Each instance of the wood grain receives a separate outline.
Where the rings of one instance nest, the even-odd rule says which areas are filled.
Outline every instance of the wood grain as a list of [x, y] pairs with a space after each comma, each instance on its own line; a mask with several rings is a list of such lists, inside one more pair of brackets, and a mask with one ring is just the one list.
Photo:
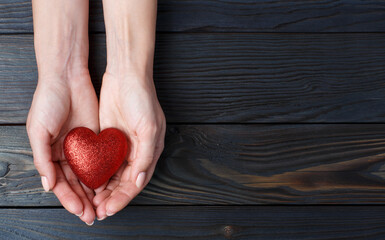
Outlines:
[[[309, 124], [267, 125], [257, 124], [255, 125], [170, 125], [167, 132], [166, 147], [150, 183], [142, 193], [133, 201], [134, 205], [204, 204], [213, 205], [244, 204], [385, 204], [385, 124]], [[7, 173], [0, 177], [0, 206], [61, 206], [52, 193], [43, 193], [40, 183], [40, 179], [34, 167], [26, 133], [23, 126], [2, 126], [0, 130], [0, 172]]]
[[28, 239], [156, 239], [250, 239], [334, 239], [383, 239], [385, 235], [385, 207], [381, 206], [364, 207], [360, 206], [297, 207], [239, 206], [220, 207], [208, 206], [130, 206], [119, 213], [101, 222], [96, 222], [93, 227], [88, 227], [75, 216], [62, 209], [0, 209], [0, 235], [3, 240]]
[[[329, 1], [325, 0], [309, 1], [304, 0], [296, 1], [273, 1], [263, 0], [259, 1], [245, 0], [230, 0], [226, 1], [214, 0], [159, 0], [158, 5], [158, 13], [157, 30], [164, 32], [280, 32], [385, 32], [385, 5], [384, 1], [334, 0]], [[32, 33], [32, 22], [31, 1], [21, 0], [0, 0], [0, 33]], [[90, 1], [90, 31], [95, 32], [104, 32], [104, 25], [101, 1]]]
[[[384, 83], [385, 69], [385, 34], [219, 34], [159, 34], [157, 40], [154, 72], [158, 96], [169, 122], [177, 123], [207, 123], [251, 122], [256, 123], [277, 122], [385, 122], [385, 87]], [[33, 41], [30, 35], [2, 36], [0, 42], [0, 124], [25, 123], [27, 114], [35, 87], [37, 76], [33, 50]], [[90, 68], [95, 87], [99, 89], [106, 62], [105, 57], [105, 43], [104, 34], [91, 36]]]

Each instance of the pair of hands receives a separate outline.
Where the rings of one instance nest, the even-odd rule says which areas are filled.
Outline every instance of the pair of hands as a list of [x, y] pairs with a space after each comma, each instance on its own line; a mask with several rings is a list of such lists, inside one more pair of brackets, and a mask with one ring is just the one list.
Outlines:
[[[42, 178], [42, 184], [46, 192], [52, 190], [66, 210], [78, 216], [83, 221], [89, 225], [93, 224], [95, 217], [100, 220], [112, 215], [124, 208], [144, 187], [149, 181], [154, 171], [158, 159], [163, 149], [166, 124], [163, 112], [157, 99], [152, 77], [132, 71], [124, 75], [108, 72], [104, 74], [99, 104], [90, 77], [88, 69], [77, 69], [70, 74], [40, 75], [27, 121], [27, 130], [33, 152], [34, 163]], [[107, 183], [95, 190], [90, 189], [80, 182], [67, 163], [63, 151], [63, 141], [67, 133], [74, 128], [81, 126], [88, 127], [96, 133], [106, 128], [113, 127], [122, 130], [130, 140], [130, 147], [127, 159], [113, 177]]]

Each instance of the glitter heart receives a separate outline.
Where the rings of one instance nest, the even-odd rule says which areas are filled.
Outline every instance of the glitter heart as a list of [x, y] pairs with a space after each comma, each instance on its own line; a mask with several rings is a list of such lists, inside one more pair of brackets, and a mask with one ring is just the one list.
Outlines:
[[67, 135], [64, 141], [63, 146], [64, 153], [68, 163], [72, 170], [81, 181], [82, 182], [91, 189], [95, 189], [99, 187], [111, 178], [123, 163], [127, 154], [128, 148], [128, 144], [126, 136], [120, 130], [113, 128], [109, 128], [104, 130], [97, 135], [91, 130], [85, 127], [79, 127], [71, 130]]

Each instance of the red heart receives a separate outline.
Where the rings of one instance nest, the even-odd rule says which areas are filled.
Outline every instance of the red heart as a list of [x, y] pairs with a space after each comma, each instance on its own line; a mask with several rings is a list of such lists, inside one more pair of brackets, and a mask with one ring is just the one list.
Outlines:
[[120, 130], [113, 128], [109, 128], [104, 130], [97, 135], [91, 130], [85, 127], [78, 127], [70, 131], [65, 138], [63, 146], [64, 153], [69, 165], [78, 178], [87, 186], [93, 189], [100, 187], [104, 183], [117, 171], [124, 161], [128, 150], [128, 145], [126, 137]]

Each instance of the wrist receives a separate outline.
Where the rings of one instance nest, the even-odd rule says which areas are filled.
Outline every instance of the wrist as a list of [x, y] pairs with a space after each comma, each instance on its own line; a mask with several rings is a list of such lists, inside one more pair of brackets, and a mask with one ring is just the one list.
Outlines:
[[120, 75], [124, 75], [129, 73], [148, 74], [152, 75], [155, 43], [155, 35], [152, 37], [143, 37], [135, 30], [130, 30], [135, 34], [131, 34], [128, 29], [115, 29], [117, 28], [107, 31], [106, 39], [107, 55], [107, 71]]
[[60, 32], [50, 36], [35, 36], [35, 49], [37, 66], [39, 75], [53, 74], [60, 75], [74, 75], [83, 70], [88, 68], [88, 36], [79, 34], [75, 29], [73, 32]]
[[38, 80], [38, 84], [45, 85], [54, 85], [59, 86], [62, 88], [68, 88], [69, 90], [78, 88], [78, 86], [81, 86], [85, 84], [92, 84], [88, 68], [79, 68], [81, 67], [69, 71], [67, 70], [59, 73], [54, 71], [47, 72], [41, 73], [39, 72]]
[[32, 0], [33, 13], [34, 35], [34, 44], [39, 75], [65, 75], [75, 73], [80, 69], [88, 68], [88, 4], [88, 0], [79, 0], [75, 2], [69, 1], [50, 1]]
[[113, 92], [127, 94], [127, 91], [132, 91], [138, 93], [143, 90], [155, 96], [156, 96], [156, 91], [153, 79], [153, 76], [145, 73], [136, 71], [128, 72], [122, 75], [117, 74], [106, 71], [103, 77], [102, 89], [106, 89], [105, 85], [106, 86], [114, 86], [114, 90], [109, 92]]
[[137, 61], [129, 57], [124, 59], [123, 55], [118, 57], [111, 57], [110, 60], [107, 60], [107, 64], [105, 72], [110, 75], [117, 79], [126, 79], [130, 78], [135, 79], [151, 79], [152, 82], [153, 70], [153, 60], [145, 61]]
[[107, 72], [120, 75], [126, 75], [135, 72], [142, 75], [152, 75], [155, 41], [156, 11], [156, 0], [148, 0], [144, 1], [138, 0], [129, 1], [121, 0], [103, 0], [103, 7], [105, 23], [106, 33], [107, 61]]

